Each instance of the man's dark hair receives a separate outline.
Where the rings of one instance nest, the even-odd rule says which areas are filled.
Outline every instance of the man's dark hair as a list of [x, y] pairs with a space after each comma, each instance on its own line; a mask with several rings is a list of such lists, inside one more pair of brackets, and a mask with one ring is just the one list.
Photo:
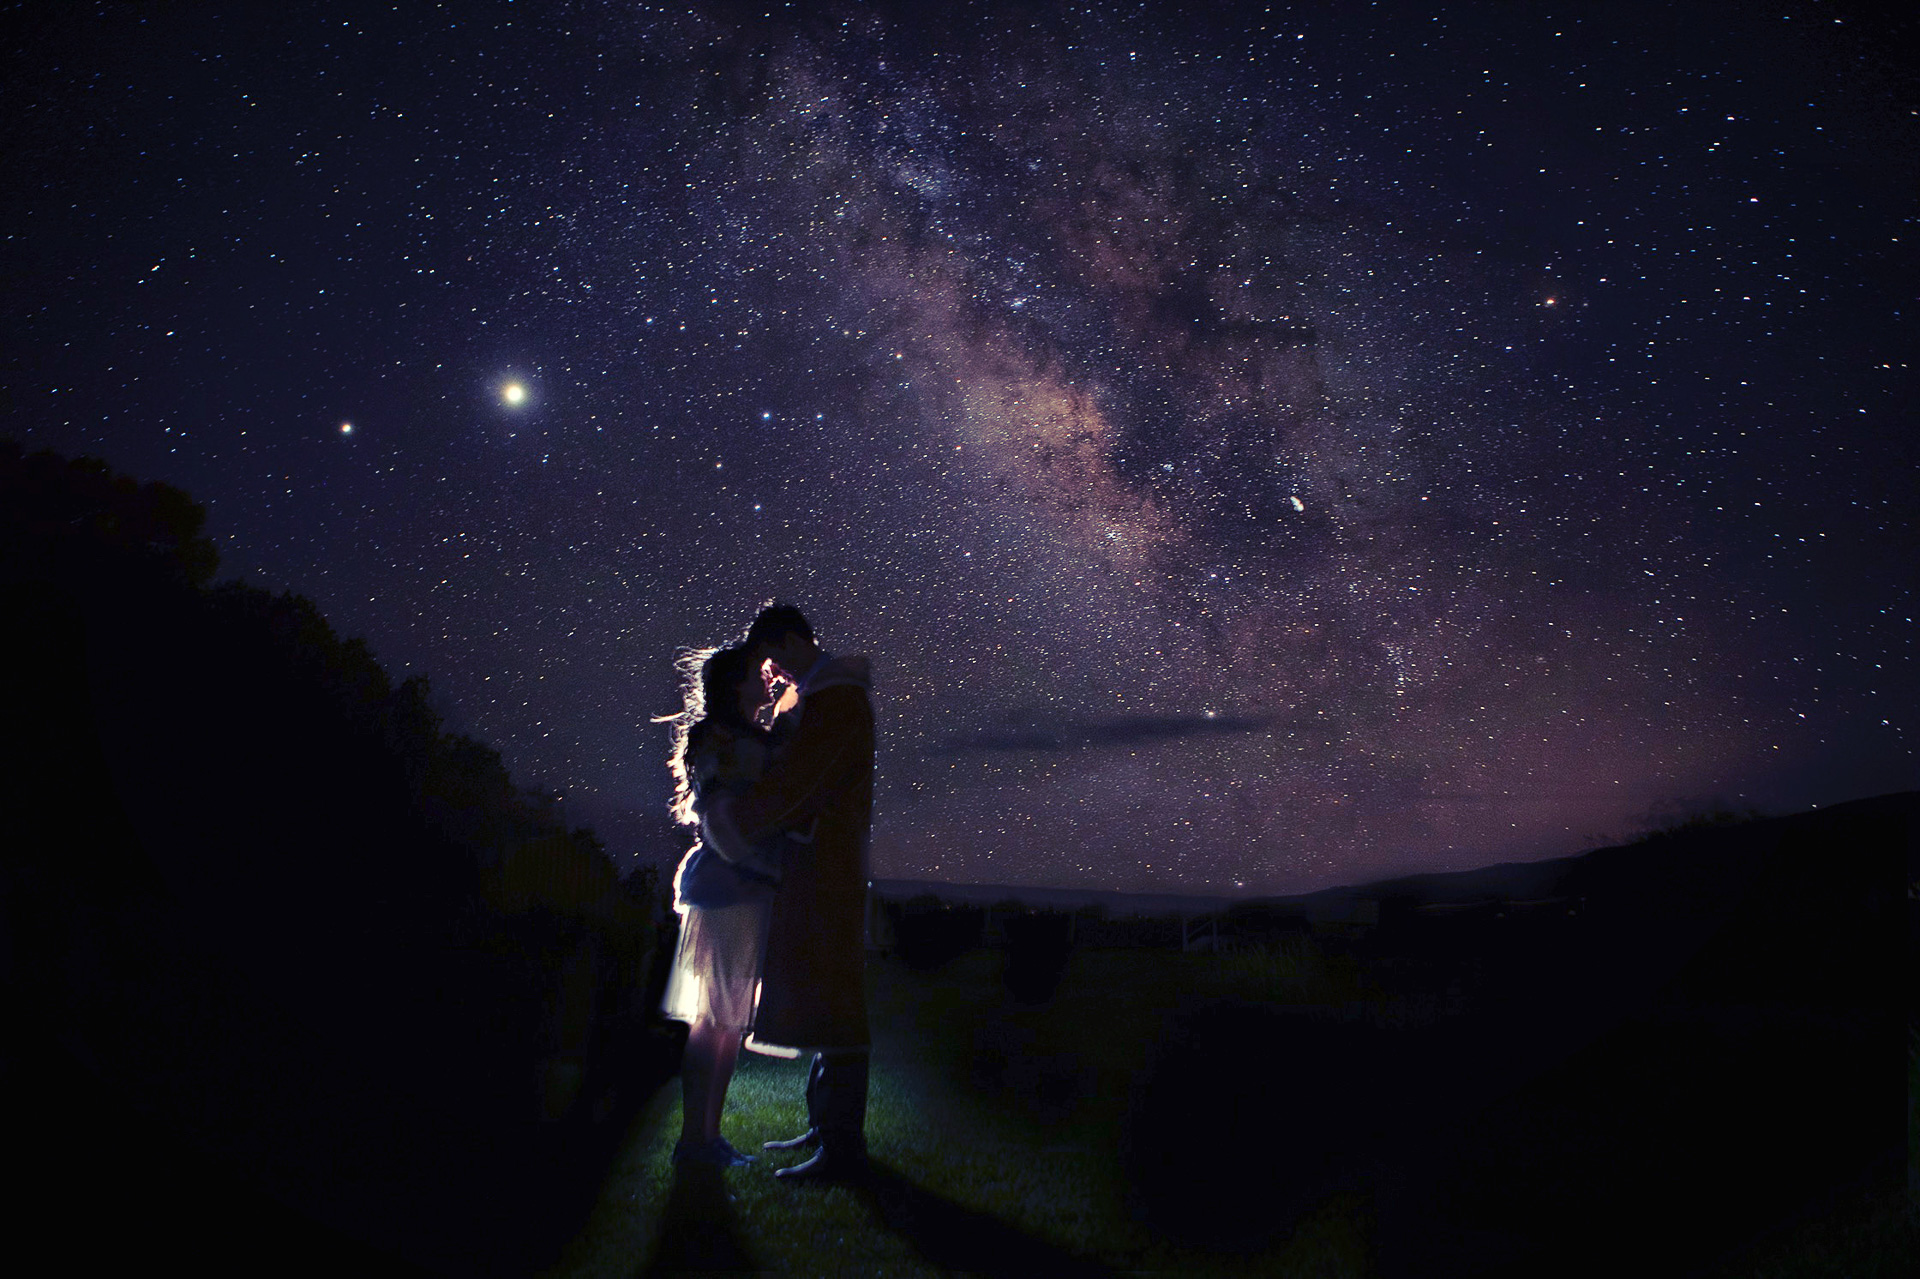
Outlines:
[[790, 604], [771, 601], [764, 606], [751, 624], [741, 643], [749, 650], [760, 644], [779, 647], [789, 635], [796, 634], [809, 643], [816, 642], [811, 626], [798, 608]]

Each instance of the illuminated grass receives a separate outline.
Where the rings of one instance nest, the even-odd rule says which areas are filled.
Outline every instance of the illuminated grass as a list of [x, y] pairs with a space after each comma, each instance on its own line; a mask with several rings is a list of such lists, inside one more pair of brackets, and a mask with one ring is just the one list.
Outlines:
[[[1244, 1259], [1181, 1251], [1158, 1240], [1127, 1215], [1117, 1158], [1122, 1124], [1137, 1075], [1164, 1015], [1197, 997], [1230, 993], [1249, 979], [1213, 957], [1118, 951], [1076, 953], [1056, 998], [1047, 1008], [1023, 1008], [1008, 1001], [1000, 982], [1002, 955], [974, 951], [933, 974], [916, 974], [888, 962], [870, 966], [875, 1047], [867, 1132], [873, 1158], [885, 1175], [876, 1191], [785, 1185], [770, 1174], [793, 1156], [767, 1156], [751, 1167], [676, 1179], [667, 1159], [679, 1127], [678, 1086], [669, 1084], [636, 1123], [586, 1230], [574, 1242], [555, 1274], [592, 1276], [713, 1267], [809, 1274], [927, 1274], [963, 1270], [1161, 1270], [1330, 1276], [1367, 1272], [1365, 1207], [1350, 1197], [1326, 1203], [1274, 1250]], [[805, 1064], [747, 1056], [733, 1082], [722, 1131], [742, 1151], [800, 1131]], [[1311, 979], [1290, 984], [1295, 994], [1310, 993]]]

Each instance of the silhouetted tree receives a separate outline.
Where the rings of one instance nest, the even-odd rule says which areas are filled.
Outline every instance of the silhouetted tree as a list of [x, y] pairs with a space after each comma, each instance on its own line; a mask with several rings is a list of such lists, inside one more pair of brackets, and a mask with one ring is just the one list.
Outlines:
[[[259, 1087], [254, 1109], [206, 1075], [218, 1098], [188, 1108], [243, 1131], [351, 1134], [372, 1145], [399, 1140], [400, 1117], [436, 1104], [495, 1134], [534, 1116], [535, 1058], [596, 1048], [607, 1013], [632, 1010], [659, 936], [657, 880], [623, 886], [593, 832], [567, 829], [550, 801], [514, 785], [496, 749], [444, 729], [423, 676], [394, 683], [360, 639], [342, 639], [310, 599], [213, 579], [219, 562], [200, 507], [175, 487], [137, 483], [93, 459], [67, 460], [0, 440], [0, 654], [10, 760], [0, 853], [11, 976], [29, 1017], [15, 1032], [79, 1044], [116, 1085], [135, 1094], [165, 1060], [172, 1090], [201, 1087], [184, 1063], [243, 1059], [310, 1074], [313, 1042], [334, 1054], [333, 1073], [373, 1070], [394, 1095], [359, 1094], [358, 1112], [286, 1117], [315, 1101], [299, 1090]], [[205, 990], [207, 955], [238, 985], [230, 996]], [[275, 1048], [265, 1024], [289, 1017], [310, 1028]], [[513, 1176], [513, 1141], [486, 1139], [508, 1162], [489, 1176]]]

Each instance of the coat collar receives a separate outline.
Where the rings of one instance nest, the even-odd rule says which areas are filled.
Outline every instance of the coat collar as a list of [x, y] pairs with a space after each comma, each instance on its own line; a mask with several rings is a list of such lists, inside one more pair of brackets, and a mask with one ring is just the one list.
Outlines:
[[800, 678], [796, 683], [801, 696], [806, 695], [820, 676], [835, 660], [834, 655], [822, 650], [816, 660]]
[[845, 685], [852, 685], [871, 691], [870, 660], [863, 656], [838, 657], [823, 652], [799, 683], [799, 693], [804, 697], [822, 689]]

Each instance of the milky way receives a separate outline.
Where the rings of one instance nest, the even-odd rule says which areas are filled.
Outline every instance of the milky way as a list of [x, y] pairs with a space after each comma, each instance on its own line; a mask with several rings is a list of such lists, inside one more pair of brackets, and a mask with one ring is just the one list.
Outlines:
[[[1899, 173], [1911, 173], [1914, 132], [1858, 37], [1812, 7], [1789, 9], [1784, 33], [1749, 24], [1737, 58], [1699, 54], [1686, 27], [1616, 32], [1598, 20], [1467, 10], [1340, 19], [1224, 9], [1212, 24], [1078, 8], [912, 20], [853, 5], [787, 18], [586, 6], [548, 17], [293, 13], [267, 34], [168, 33], [149, 62], [100, 50], [111, 28], [38, 37], [63, 53], [15, 96], [72, 112], [93, 61], [126, 82], [92, 162], [132, 155], [133, 202], [72, 243], [53, 229], [64, 207], [107, 208], [112, 184], [40, 157], [43, 196], [9, 206], [35, 259], [113, 275], [104, 295], [9, 313], [41, 362], [14, 386], [13, 433], [183, 484], [211, 505], [230, 568], [309, 595], [394, 665], [429, 672], [446, 712], [629, 849], [665, 802], [664, 738], [647, 717], [672, 706], [675, 649], [718, 639], [770, 594], [802, 603], [830, 646], [874, 655], [882, 729], [875, 868], [902, 877], [1196, 890], [1297, 890], [1397, 871], [1566, 853], [1708, 802], [1782, 808], [1912, 785], [1910, 574], [1899, 571], [1911, 480], [1901, 313]], [[190, 100], [176, 129], [138, 124], [141, 72]], [[73, 140], [50, 116], [33, 139]]]

